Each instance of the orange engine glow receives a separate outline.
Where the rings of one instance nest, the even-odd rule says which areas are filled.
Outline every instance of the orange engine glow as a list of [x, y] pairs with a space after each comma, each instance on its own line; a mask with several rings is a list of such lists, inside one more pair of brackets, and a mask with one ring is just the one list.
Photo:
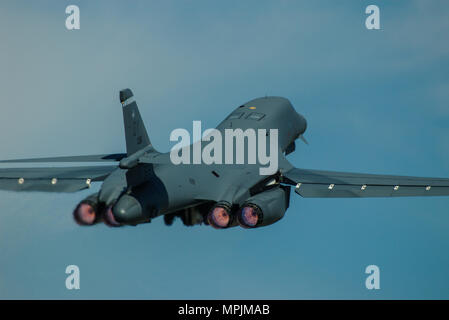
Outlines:
[[76, 208], [73, 213], [74, 218], [77, 223], [81, 225], [93, 225], [96, 221], [97, 215], [95, 211], [94, 206], [89, 203], [83, 202], [81, 202]]
[[209, 213], [207, 217], [209, 224], [215, 228], [219, 229], [226, 228], [230, 225], [231, 220], [231, 216], [229, 211], [225, 208], [217, 206], [216, 205]]
[[106, 208], [103, 215], [103, 219], [105, 224], [110, 227], [118, 227], [122, 225], [115, 219], [115, 218], [112, 211], [112, 206], [111, 208], [110, 206]]
[[251, 228], [255, 227], [258, 223], [260, 219], [259, 212], [260, 211], [251, 206], [247, 206], [243, 207], [238, 217], [239, 223], [242, 227]]

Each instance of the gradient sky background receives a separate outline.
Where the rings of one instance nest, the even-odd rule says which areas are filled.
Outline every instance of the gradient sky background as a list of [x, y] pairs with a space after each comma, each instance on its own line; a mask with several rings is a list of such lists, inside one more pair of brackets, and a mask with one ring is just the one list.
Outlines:
[[[118, 90], [132, 87], [154, 146], [163, 152], [170, 149], [169, 133], [176, 128], [192, 128], [192, 120], [202, 120], [204, 128], [214, 127], [235, 107], [257, 96], [276, 95], [287, 97], [307, 119], [309, 147], [299, 142], [296, 153], [288, 157], [297, 167], [359, 172], [449, 177], [449, 1], [189, 1], [1, 1], [0, 6], [0, 83], [1, 105], [0, 128], [0, 159], [121, 152], [126, 148]], [[184, 227], [178, 219], [173, 227], [165, 227], [161, 218], [146, 225], [114, 229], [99, 225], [87, 229], [76, 226], [70, 213], [79, 201], [100, 188], [96, 184], [92, 189], [74, 194], [57, 194], [0, 192], [0, 298], [60, 298], [64, 299], [97, 298], [219, 299], [223, 298], [286, 299], [332, 298], [383, 299], [449, 298], [449, 198], [355, 199], [305, 199], [293, 194], [291, 206], [283, 220], [267, 228], [248, 230], [237, 228], [219, 231], [204, 226]], [[76, 3], [81, 9], [81, 30], [69, 31], [65, 28], [65, 6]], [[365, 7], [371, 3], [381, 7], [381, 31], [365, 29]], [[365, 266], [376, 263], [381, 270], [380, 290], [370, 291], [365, 288]], [[81, 269], [81, 290], [65, 289], [65, 268], [74, 263]]]

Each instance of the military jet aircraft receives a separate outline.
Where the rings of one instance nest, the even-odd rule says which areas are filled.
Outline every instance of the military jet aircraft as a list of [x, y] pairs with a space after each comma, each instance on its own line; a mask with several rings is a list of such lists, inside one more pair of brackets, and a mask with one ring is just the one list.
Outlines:
[[180, 217], [185, 225], [206, 224], [218, 229], [223, 229], [239, 225], [244, 228], [256, 228], [273, 224], [281, 219], [289, 206], [291, 187], [302, 197], [338, 198], [345, 197], [449, 196], [449, 178], [430, 178], [324, 171], [295, 168], [285, 157], [295, 150], [295, 139], [305, 140], [303, 135], [307, 127], [306, 119], [295, 110], [289, 100], [281, 97], [263, 97], [252, 100], [236, 108], [216, 129], [220, 132], [228, 128], [278, 129], [278, 145], [279, 163], [277, 172], [269, 176], [259, 175], [259, 164], [217, 164], [177, 165], [173, 164], [168, 153], [160, 153], [152, 146], [131, 90], [125, 88], [119, 95], [123, 110], [127, 154], [110, 154], [11, 160], [0, 161], [4, 163], [67, 162], [104, 162], [113, 164], [92, 166], [33, 168], [12, 168], [0, 169], [0, 189], [18, 191], [73, 192], [90, 187], [92, 182], [102, 182], [100, 190], [80, 202], [73, 211], [74, 220], [80, 225], [89, 226], [102, 222], [111, 227], [132, 226], [149, 222], [159, 216], [163, 216], [166, 224], [171, 225], [176, 217]]

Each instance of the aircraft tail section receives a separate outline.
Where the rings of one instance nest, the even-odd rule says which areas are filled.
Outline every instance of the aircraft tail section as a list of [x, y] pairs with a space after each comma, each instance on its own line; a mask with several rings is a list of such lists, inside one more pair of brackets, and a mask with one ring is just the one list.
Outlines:
[[148, 136], [144, 123], [142, 119], [136, 103], [134, 99], [132, 91], [129, 89], [125, 89], [120, 91], [120, 101], [123, 107], [124, 127], [125, 131], [125, 135], [127, 154], [129, 156], [146, 147], [151, 146], [151, 142]]

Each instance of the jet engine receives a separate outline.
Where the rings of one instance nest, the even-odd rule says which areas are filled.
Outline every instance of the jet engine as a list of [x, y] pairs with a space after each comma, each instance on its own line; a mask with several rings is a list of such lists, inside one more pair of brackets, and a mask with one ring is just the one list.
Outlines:
[[237, 208], [236, 206], [232, 206], [227, 202], [221, 201], [217, 203], [210, 209], [206, 219], [208, 224], [217, 229], [223, 229], [238, 226], [238, 223], [235, 214]]
[[234, 219], [234, 216], [231, 211], [231, 207], [229, 203], [225, 202], [219, 202], [213, 206], [209, 212], [207, 216], [208, 224], [217, 229], [222, 229], [227, 228], [231, 226]]
[[275, 188], [259, 193], [245, 201], [237, 215], [238, 224], [245, 228], [253, 228], [270, 225], [276, 222], [282, 218], [289, 205], [290, 191], [290, 187], [278, 186], [280, 187]]
[[93, 194], [88, 197], [80, 202], [77, 206], [73, 212], [73, 216], [75, 221], [80, 225], [84, 226], [88, 226], [93, 225], [101, 221], [102, 219], [99, 211], [98, 194]]
[[156, 217], [161, 214], [161, 209], [167, 207], [168, 201], [168, 196], [164, 186], [158, 179], [154, 178], [149, 181], [134, 187], [131, 192], [128, 192], [120, 196], [112, 206], [106, 209], [104, 216], [107, 223], [112, 226], [127, 225], [134, 225], [146, 222], [150, 222], [152, 218]]
[[106, 214], [110, 219], [107, 220], [113, 224], [111, 225], [123, 223], [130, 224], [141, 222], [146, 219], [144, 210], [143, 210], [141, 202], [132, 195], [125, 194], [121, 196], [117, 202], [113, 207], [106, 211]]

